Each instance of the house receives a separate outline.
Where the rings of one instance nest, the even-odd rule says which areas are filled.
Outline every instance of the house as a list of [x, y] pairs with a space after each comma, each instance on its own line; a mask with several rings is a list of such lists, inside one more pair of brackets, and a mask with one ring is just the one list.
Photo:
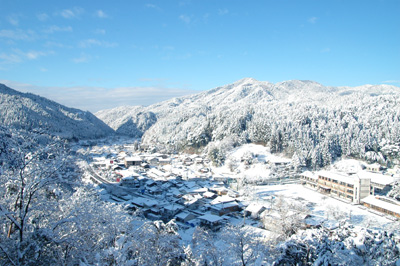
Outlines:
[[176, 221], [184, 223], [187, 223], [192, 220], [196, 218], [197, 216], [190, 212], [184, 211], [182, 212], [181, 212], [175, 216]]
[[128, 168], [130, 166], [140, 166], [142, 164], [142, 160], [141, 158], [137, 156], [138, 157], [125, 157], [124, 162], [126, 167]]
[[208, 191], [204, 193], [203, 196], [204, 198], [209, 199], [214, 199], [218, 196], [216, 194], [210, 191]]
[[212, 214], [221, 216], [229, 213], [239, 211], [240, 209], [239, 204], [235, 201], [232, 202], [222, 203], [211, 205], [210, 210]]
[[379, 172], [381, 168], [381, 166], [377, 163], [373, 163], [375, 164], [366, 164], [365, 167], [366, 165], [366, 170], [372, 172]]
[[196, 198], [194, 198], [188, 201], [184, 202], [185, 207], [188, 209], [193, 210], [198, 209], [201, 205], [202, 207], [203, 203], [200, 199]]
[[203, 158], [199, 157], [197, 157], [194, 159], [194, 163], [197, 164], [203, 164]]
[[267, 159], [269, 165], [272, 167], [272, 166], [277, 167], [281, 167], [289, 165], [291, 162], [291, 160], [284, 158], [273, 156], [272, 156]]
[[211, 191], [215, 193], [220, 196], [227, 195], [228, 193], [228, 189], [224, 187], [212, 187], [214, 188], [210, 188], [210, 192]]
[[211, 205], [217, 205], [217, 204], [233, 202], [235, 201], [235, 198], [229, 197], [231, 196], [219, 196], [210, 202]]
[[147, 162], [151, 165], [158, 165], [159, 161], [160, 160], [156, 157], [151, 157], [147, 159]]
[[367, 197], [362, 199], [361, 202], [363, 205], [369, 208], [373, 209], [382, 213], [394, 216], [398, 218], [400, 218], [400, 204], [395, 200], [385, 197], [379, 197], [371, 195]]
[[193, 162], [192, 158], [188, 157], [186, 157], [185, 159], [184, 157], [183, 163], [184, 165], [189, 166], [193, 164]]
[[204, 188], [197, 187], [195, 187], [191, 189], [187, 192], [190, 194], [203, 194], [207, 192], [208, 190], [209, 189], [202, 187]]
[[248, 205], [244, 211], [244, 215], [246, 216], [250, 216], [255, 219], [259, 218], [261, 213], [266, 210], [266, 207], [260, 204], [254, 203], [250, 203], [252, 204]]
[[138, 182], [135, 178], [134, 176], [126, 176], [121, 179], [121, 185], [128, 186], [135, 186], [139, 183]]
[[220, 217], [212, 214], [206, 214], [199, 217], [198, 218], [200, 221], [200, 225], [206, 227], [207, 227], [213, 230], [219, 230], [222, 224], [223, 218]]
[[184, 210], [185, 208], [185, 207], [179, 204], [168, 204], [163, 206], [162, 205], [162, 210], [161, 212], [163, 216], [163, 218], [168, 220], [175, 216], [178, 213]]
[[165, 158], [159, 158], [158, 160], [160, 165], [167, 165], [171, 164], [171, 159], [169, 158], [163, 159]]

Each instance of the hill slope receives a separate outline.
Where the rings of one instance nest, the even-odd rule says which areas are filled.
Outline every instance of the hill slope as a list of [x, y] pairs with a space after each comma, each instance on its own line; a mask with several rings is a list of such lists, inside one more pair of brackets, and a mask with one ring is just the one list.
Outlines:
[[[323, 166], [340, 156], [353, 156], [376, 160], [396, 159], [399, 155], [386, 152], [388, 145], [400, 145], [400, 88], [387, 85], [366, 85], [358, 87], [327, 87], [313, 81], [287, 81], [274, 84], [247, 78], [231, 84], [193, 95], [174, 99], [146, 107], [126, 107], [118, 112], [114, 109], [95, 114], [100, 118], [108, 117], [109, 121], [116, 121], [123, 116], [125, 121], [130, 120], [135, 129], [140, 128], [135, 122], [139, 118], [138, 114], [149, 113], [154, 114], [152, 121], [141, 127], [142, 141], [146, 144], [159, 143], [167, 145], [175, 149], [183, 149], [189, 147], [197, 149], [214, 142], [224, 142], [228, 145], [253, 142], [268, 144], [273, 152], [283, 152], [298, 157], [300, 164], [311, 166]], [[117, 130], [124, 124], [113, 123], [113, 128]], [[130, 134], [130, 127], [125, 127], [124, 132]]]
[[103, 137], [115, 133], [112, 129], [96, 117], [91, 113], [72, 108], [67, 107], [42, 97], [28, 93], [22, 93], [12, 89], [0, 83], [0, 124], [6, 126], [18, 129], [33, 130], [44, 130], [48, 133], [71, 139], [72, 138], [82, 139]]

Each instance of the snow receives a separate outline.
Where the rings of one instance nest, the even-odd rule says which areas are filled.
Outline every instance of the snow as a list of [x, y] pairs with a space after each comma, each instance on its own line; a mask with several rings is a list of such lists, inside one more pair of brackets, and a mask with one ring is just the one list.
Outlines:
[[271, 195], [275, 197], [272, 201], [272, 207], [273, 209], [276, 202], [276, 197], [280, 196], [285, 199], [294, 202], [299, 202], [305, 205], [311, 205], [311, 214], [314, 216], [325, 220], [330, 218], [329, 209], [337, 209], [344, 213], [349, 219], [352, 224], [366, 227], [373, 226], [373, 227], [383, 229], [394, 222], [379, 213], [376, 214], [371, 212], [366, 208], [359, 205], [353, 205], [324, 195], [320, 193], [297, 184], [287, 184], [284, 185], [256, 186], [252, 188], [256, 201], [270, 207], [271, 203]]
[[366, 171], [361, 171], [357, 173], [359, 174], [357, 175], [362, 176], [366, 178], [370, 178], [373, 183], [384, 185], [388, 185], [393, 183], [395, 182], [395, 178], [391, 176], [378, 173], [374, 173]]
[[211, 214], [207, 214], [203, 215], [197, 218], [199, 219], [207, 221], [211, 223], [213, 223], [223, 220], [220, 216], [218, 216]]
[[213, 200], [212, 200], [210, 204], [213, 205], [224, 203], [232, 202], [236, 200], [235, 199], [229, 196], [225, 195], [223, 196], [219, 196]]
[[316, 173], [317, 176], [321, 176], [333, 179], [334, 180], [335, 180], [347, 183], [353, 183], [354, 177], [355, 176], [350, 176], [342, 174], [343, 173], [338, 173], [322, 170], [317, 172]]
[[382, 200], [372, 195], [362, 199], [361, 201], [365, 203], [385, 209], [391, 211], [400, 215], [400, 205], [394, 204], [394, 202], [392, 199], [393, 203], [393, 204]]

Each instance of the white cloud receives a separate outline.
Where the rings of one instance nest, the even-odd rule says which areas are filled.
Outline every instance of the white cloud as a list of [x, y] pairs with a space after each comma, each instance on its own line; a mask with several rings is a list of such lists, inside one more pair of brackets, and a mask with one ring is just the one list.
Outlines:
[[8, 53], [10, 54], [5, 53], [1, 53], [0, 56], [0, 65], [9, 64], [18, 63], [22, 62], [22, 59], [18, 54], [14, 53]]
[[0, 54], [0, 65], [1, 67], [2, 65], [4, 70], [4, 66], [8, 66], [14, 64], [22, 63], [23, 62], [27, 60], [35, 60], [41, 58], [39, 57], [47, 56], [54, 53], [53, 51], [45, 51], [47, 52], [41, 51], [37, 51], [33, 50], [26, 52], [23, 51], [18, 49], [13, 49], [12, 51], [8, 53], [4, 53], [4, 52]]
[[71, 9], [65, 9], [60, 12], [60, 15], [65, 18], [69, 19], [73, 18], [77, 18], [82, 14], [84, 13], [84, 9], [80, 7], [75, 7]]
[[191, 20], [190, 16], [186, 15], [180, 15], [179, 18], [180, 20], [187, 24], [190, 24]]
[[105, 35], [106, 34], [106, 30], [104, 29], [97, 29], [93, 32], [96, 34]]
[[45, 33], [49, 33], [50, 34], [58, 32], [72, 32], [73, 30], [71, 26], [63, 27], [61, 27], [54, 25], [48, 27], [43, 30]]
[[146, 106], [176, 97], [197, 93], [198, 91], [176, 88], [167, 88], [162, 86], [152, 87], [124, 87], [109, 89], [98, 87], [47, 87], [37, 86], [6, 80], [0, 80], [0, 83], [3, 83], [12, 88], [18, 90], [25, 92], [30, 92], [51, 99], [64, 105], [94, 112], [105, 109], [113, 108], [124, 105], [129, 105], [133, 106], [142, 105]]
[[12, 25], [14, 26], [18, 26], [19, 24], [19, 16], [14, 14], [12, 15], [11, 15], [7, 17], [7, 21]]
[[54, 47], [59, 48], [69, 48], [69, 49], [73, 48], [72, 46], [61, 43], [49, 41], [45, 43], [44, 46], [50, 48]]
[[220, 9], [218, 10], [218, 14], [222, 16], [223, 15], [225, 15], [229, 13], [229, 10], [225, 8], [224, 9]]
[[41, 21], [45, 21], [50, 17], [45, 13], [40, 13], [36, 15], [37, 19]]
[[327, 47], [323, 49], [322, 48], [321, 53], [327, 53], [331, 52], [331, 49], [328, 47]]
[[19, 29], [15, 30], [0, 30], [0, 38], [5, 38], [15, 40], [31, 40], [35, 38], [36, 37], [36, 33], [34, 31], [30, 30], [24, 30]]
[[89, 55], [85, 54], [82, 53], [79, 57], [74, 58], [71, 60], [75, 63], [86, 63], [90, 61], [91, 57]]
[[46, 56], [47, 54], [47, 53], [40, 51], [30, 51], [25, 53], [24, 52], [25, 57], [30, 60], [34, 60], [40, 58], [38, 57]]
[[97, 10], [95, 14], [98, 18], [108, 18], [108, 16], [105, 12], [101, 10]]
[[151, 3], [147, 4], [146, 3], [145, 7], [157, 10], [159, 10], [160, 12], [161, 8], [160, 7], [154, 4], [149, 4]]
[[106, 48], [110, 48], [118, 46], [118, 44], [114, 42], [110, 42], [94, 39], [87, 39], [80, 42], [79, 45], [82, 48], [90, 48], [94, 46], [98, 46]]
[[308, 19], [308, 22], [314, 24], [317, 22], [318, 18], [316, 17], [312, 17]]

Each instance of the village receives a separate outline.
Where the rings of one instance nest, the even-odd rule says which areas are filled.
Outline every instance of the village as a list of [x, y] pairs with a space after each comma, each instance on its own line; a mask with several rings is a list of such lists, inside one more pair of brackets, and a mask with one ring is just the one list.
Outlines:
[[[277, 201], [273, 194], [267, 194], [255, 200], [249, 193], [245, 193], [243, 181], [238, 174], [216, 172], [209, 160], [204, 155], [190, 154], [166, 154], [143, 150], [139, 150], [137, 145], [129, 144], [90, 148], [89, 166], [93, 182], [101, 184], [102, 189], [100, 193], [103, 199], [123, 205], [127, 211], [143, 216], [150, 220], [162, 220], [166, 222], [174, 219], [179, 227], [185, 229], [200, 226], [216, 231], [227, 224], [235, 224], [244, 223], [255, 228], [265, 228], [265, 221], [271, 224], [280, 219], [288, 219], [287, 215], [294, 217], [300, 222], [296, 226], [307, 227], [333, 226], [325, 217], [314, 217], [311, 212], [294, 210], [282, 217], [281, 211], [275, 205]], [[330, 171], [304, 172], [293, 178], [269, 178], [270, 183], [302, 185], [306, 188], [331, 197], [351, 205], [357, 204], [359, 208], [370, 208], [379, 215], [384, 215], [389, 219], [395, 221], [400, 217], [400, 205], [394, 200], [390, 200], [383, 196], [398, 179], [397, 175], [384, 175], [374, 168], [361, 170], [358, 175], [338, 174]], [[292, 168], [290, 160], [284, 158], [280, 159], [275, 156], [258, 156], [264, 160], [256, 167], [261, 167], [266, 172], [270, 172], [272, 167], [286, 173]], [[243, 158], [243, 163], [247, 165], [248, 158]]]

